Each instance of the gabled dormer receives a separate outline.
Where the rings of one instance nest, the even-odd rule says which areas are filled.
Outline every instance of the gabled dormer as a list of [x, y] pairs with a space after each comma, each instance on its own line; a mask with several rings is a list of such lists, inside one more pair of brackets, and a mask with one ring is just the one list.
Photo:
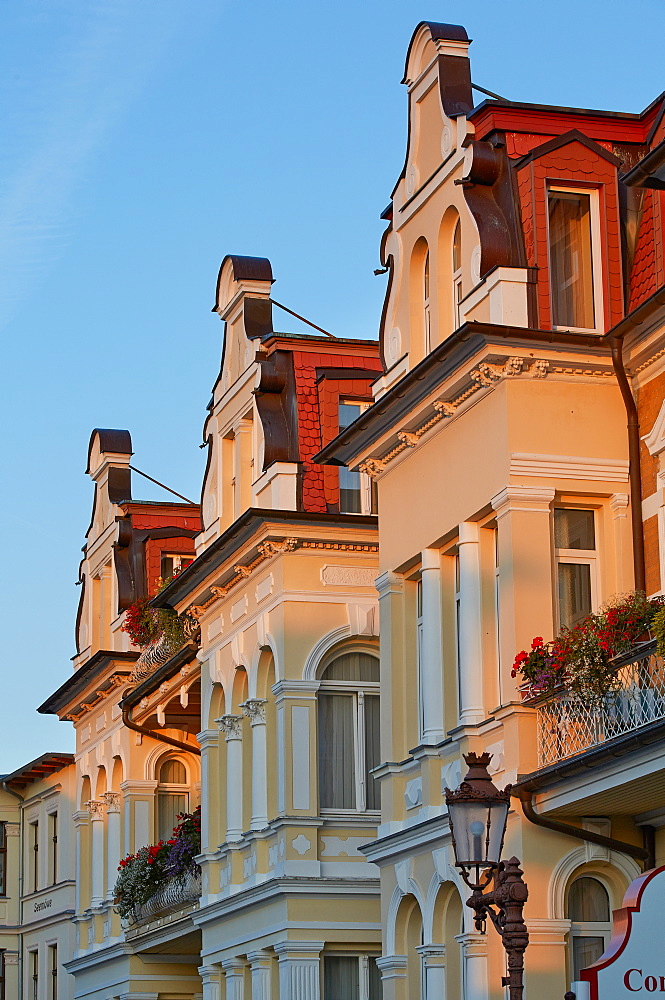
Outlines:
[[199, 554], [249, 509], [300, 510], [321, 513], [370, 513], [373, 505], [370, 483], [359, 480], [358, 475], [319, 466], [311, 459], [354, 416], [372, 403], [371, 384], [380, 372], [377, 341], [342, 339], [331, 334], [283, 333], [273, 329], [272, 268], [268, 259], [226, 256], [218, 276], [215, 311], [225, 323], [221, 372], [215, 385], [203, 434], [209, 450], [203, 489], [203, 531], [197, 542]]

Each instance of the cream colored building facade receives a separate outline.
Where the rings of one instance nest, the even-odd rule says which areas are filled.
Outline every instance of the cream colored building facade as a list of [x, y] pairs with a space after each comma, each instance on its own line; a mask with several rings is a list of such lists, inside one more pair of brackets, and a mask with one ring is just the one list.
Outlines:
[[[422, 23], [409, 46], [404, 82], [410, 96], [407, 158], [389, 207], [381, 253], [391, 276], [380, 330], [386, 371], [375, 385], [375, 404], [318, 457], [366, 471], [378, 483], [382, 741], [380, 769], [382, 812], [378, 838], [362, 850], [381, 869], [383, 996], [388, 1000], [501, 998], [506, 957], [496, 931], [476, 932], [453, 854], [444, 792], [465, 775], [462, 753], [489, 751], [494, 783], [516, 785], [509, 818], [503, 857], [520, 857], [530, 892], [525, 914], [531, 940], [526, 955], [526, 996], [558, 998], [609, 942], [611, 911], [643, 865], [665, 860], [662, 820], [663, 726], [659, 689], [640, 691], [640, 708], [620, 720], [591, 709], [576, 713], [560, 698], [536, 706], [524, 703], [512, 670], [516, 653], [538, 636], [553, 638], [561, 625], [635, 587], [632, 512], [642, 497], [631, 493], [627, 416], [615, 367], [624, 335], [646, 383], [657, 375], [663, 316], [656, 299], [624, 323], [638, 279], [641, 234], [626, 229], [628, 249], [622, 263], [619, 245], [622, 176], [643, 157], [645, 135], [654, 146], [662, 129], [662, 100], [618, 128], [609, 114], [487, 101], [473, 108], [467, 32], [460, 26]], [[586, 244], [572, 247], [589, 269], [560, 273], [559, 213], [566, 198], [584, 220]], [[542, 828], [526, 816], [533, 817], [567, 824], [569, 833]], [[630, 705], [636, 675], [627, 670], [622, 704]], [[565, 287], [575, 281], [585, 289], [572, 297]]]
[[0, 897], [0, 950], [2, 997], [24, 1000], [70, 1000], [73, 996], [73, 983], [63, 970], [62, 963], [73, 954], [74, 940], [73, 924], [76, 874], [72, 813], [75, 787], [75, 771], [72, 754], [46, 754], [2, 779], [0, 794], [0, 826], [2, 885]]

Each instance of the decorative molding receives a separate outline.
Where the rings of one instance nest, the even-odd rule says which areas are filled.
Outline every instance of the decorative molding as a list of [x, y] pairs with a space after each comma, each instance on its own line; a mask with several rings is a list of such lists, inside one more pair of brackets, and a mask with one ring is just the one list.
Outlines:
[[336, 857], [343, 856], [365, 858], [359, 848], [367, 842], [367, 836], [358, 837], [350, 836], [345, 837], [333, 836], [322, 836], [321, 840], [323, 847], [321, 853], [321, 857]]
[[104, 816], [104, 803], [101, 799], [99, 800], [94, 799], [86, 801], [84, 804], [90, 816], [91, 820], [96, 821], [103, 820]]
[[[280, 540], [267, 540], [257, 546], [259, 555], [245, 566], [238, 564], [233, 567], [235, 576], [222, 586], [210, 586], [212, 596], [201, 605], [191, 605], [185, 611], [199, 622], [214, 603], [225, 596], [239, 583], [244, 581], [260, 566], [267, 560], [281, 553], [292, 552], [299, 548], [306, 549], [374, 553], [378, 552], [378, 543], [355, 543], [343, 541], [323, 541], [289, 538]], [[237, 602], [231, 610], [231, 620], [236, 621], [240, 614], [233, 618], [234, 610], [240, 602]]]
[[297, 837], [292, 840], [292, 848], [301, 856], [307, 853], [311, 850], [311, 841], [301, 833]]
[[502, 516], [510, 511], [519, 510], [543, 513], [549, 513], [551, 503], [555, 496], [555, 490], [534, 487], [515, 486], [511, 485], [504, 488], [501, 492], [491, 499], [491, 506], [496, 511], [498, 516]]
[[234, 740], [242, 740], [242, 727], [243, 715], [227, 714], [215, 720], [215, 721], [224, 735], [227, 742]]
[[460, 395], [448, 400], [438, 400], [433, 403], [435, 414], [419, 427], [408, 431], [397, 431], [397, 444], [387, 453], [381, 457], [375, 456], [366, 459], [359, 466], [359, 471], [366, 473], [374, 480], [379, 479], [391, 462], [408, 448], [415, 448], [424, 434], [443, 419], [453, 417], [462, 403], [480, 390], [491, 388], [501, 380], [522, 375], [540, 379], [545, 378], [549, 373], [568, 376], [576, 376], [590, 378], [615, 378], [612, 368], [592, 369], [573, 366], [568, 367], [554, 366], [547, 359], [536, 359], [514, 356], [501, 359], [499, 364], [487, 361], [479, 363], [469, 374], [470, 384]]
[[586, 457], [530, 453], [511, 453], [510, 475], [549, 478], [617, 482], [628, 482], [628, 461], [620, 459], [605, 459]]
[[101, 795], [101, 799], [105, 801], [107, 813], [120, 813], [120, 792], [116, 791], [107, 791]]
[[266, 724], [266, 709], [267, 699], [255, 698], [253, 699], [248, 699], [240, 705], [244, 713], [250, 720], [252, 726]]
[[326, 564], [322, 567], [320, 575], [322, 583], [327, 586], [345, 586], [374, 588], [376, 569], [372, 567], [364, 567]]

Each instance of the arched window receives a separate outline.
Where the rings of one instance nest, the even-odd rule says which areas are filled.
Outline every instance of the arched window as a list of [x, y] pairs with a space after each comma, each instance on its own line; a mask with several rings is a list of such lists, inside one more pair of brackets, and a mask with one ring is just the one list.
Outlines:
[[366, 811], [380, 809], [379, 786], [370, 773], [380, 762], [379, 733], [379, 660], [369, 652], [347, 652], [333, 659], [322, 675], [318, 701], [319, 781], [320, 808]]
[[423, 289], [424, 311], [425, 354], [429, 353], [432, 347], [431, 340], [431, 324], [430, 301], [430, 256], [428, 250], [425, 256], [423, 268]]
[[568, 892], [568, 918], [571, 922], [570, 941], [570, 967], [571, 981], [578, 981], [580, 971], [595, 962], [603, 953], [609, 941], [611, 930], [610, 902], [607, 890], [597, 878], [583, 876], [576, 879], [570, 886]]
[[453, 291], [454, 325], [455, 329], [459, 328], [461, 321], [460, 304], [462, 297], [462, 257], [461, 234], [461, 226], [458, 218], [455, 226], [452, 244], [452, 273]]
[[177, 824], [177, 815], [188, 811], [189, 805], [189, 790], [185, 765], [175, 757], [164, 760], [159, 769], [157, 795], [157, 827], [158, 839], [165, 840], [169, 839], [174, 828]]

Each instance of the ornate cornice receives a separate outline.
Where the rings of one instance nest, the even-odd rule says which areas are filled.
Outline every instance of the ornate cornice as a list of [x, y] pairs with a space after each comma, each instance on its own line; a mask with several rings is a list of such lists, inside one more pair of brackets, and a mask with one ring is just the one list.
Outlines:
[[300, 549], [312, 549], [372, 553], [378, 553], [378, 543], [358, 543], [338, 541], [308, 540], [291, 537], [280, 540], [266, 540], [257, 546], [259, 554], [246, 565], [237, 564], [233, 568], [235, 575], [222, 586], [209, 586], [212, 596], [200, 605], [191, 605], [185, 612], [200, 621], [209, 609], [219, 600], [227, 596], [232, 589], [249, 578], [255, 570], [268, 560], [279, 554], [290, 553]]
[[449, 399], [436, 400], [432, 405], [436, 412], [417, 428], [397, 431], [397, 444], [384, 455], [367, 458], [358, 466], [359, 470], [374, 480], [379, 479], [393, 460], [406, 450], [417, 447], [422, 437], [435, 425], [457, 414], [461, 405], [480, 390], [491, 388], [501, 380], [521, 376], [536, 379], [543, 379], [550, 375], [578, 376], [588, 378], [614, 378], [612, 368], [590, 368], [577, 364], [566, 367], [552, 364], [549, 360], [513, 356], [503, 359], [502, 363], [482, 362], [469, 372], [470, 382], [461, 393]]

